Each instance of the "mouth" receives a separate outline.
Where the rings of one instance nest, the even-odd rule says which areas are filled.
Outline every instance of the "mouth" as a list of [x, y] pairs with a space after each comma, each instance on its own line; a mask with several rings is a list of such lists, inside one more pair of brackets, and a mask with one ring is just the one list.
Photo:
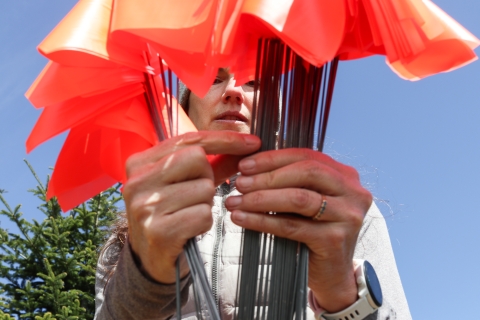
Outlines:
[[215, 117], [215, 121], [229, 122], [233, 123], [236, 122], [240, 122], [247, 123], [248, 121], [248, 119], [243, 115], [239, 112], [235, 111], [226, 111]]

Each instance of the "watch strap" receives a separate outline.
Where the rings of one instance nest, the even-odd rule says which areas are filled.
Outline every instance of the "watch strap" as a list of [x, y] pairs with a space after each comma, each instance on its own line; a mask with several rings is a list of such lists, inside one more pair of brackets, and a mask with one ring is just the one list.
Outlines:
[[376, 311], [376, 309], [372, 308], [368, 301], [366, 297], [362, 297], [353, 304], [347, 308], [339, 312], [335, 313], [325, 313], [321, 314], [319, 319], [324, 320], [358, 320], [365, 319], [369, 315]]
[[365, 260], [354, 259], [355, 272], [358, 294], [358, 300], [344, 310], [334, 313], [328, 313], [319, 306], [312, 292], [309, 293], [309, 302], [311, 307], [315, 314], [317, 320], [359, 320], [364, 319], [369, 315], [376, 311], [378, 307], [373, 301], [368, 290], [364, 272], [364, 264]]

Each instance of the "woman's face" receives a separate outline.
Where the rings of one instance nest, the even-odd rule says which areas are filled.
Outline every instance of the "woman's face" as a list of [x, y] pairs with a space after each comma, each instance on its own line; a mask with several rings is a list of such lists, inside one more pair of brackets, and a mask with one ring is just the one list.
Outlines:
[[250, 133], [251, 117], [254, 90], [253, 89], [253, 81], [240, 85], [236, 84], [233, 75], [229, 74], [226, 69], [219, 69], [216, 79], [203, 99], [192, 93], [190, 94], [188, 115], [198, 130], [227, 130], [245, 133]]

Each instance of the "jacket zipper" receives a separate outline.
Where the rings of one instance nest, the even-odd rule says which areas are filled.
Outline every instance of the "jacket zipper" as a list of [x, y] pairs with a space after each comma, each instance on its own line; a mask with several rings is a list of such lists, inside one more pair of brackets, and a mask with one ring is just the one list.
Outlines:
[[212, 292], [216, 302], [218, 308], [219, 306], [219, 292], [218, 294], [219, 286], [219, 274], [218, 276], [221, 250], [221, 246], [223, 238], [223, 228], [224, 220], [226, 213], [225, 202], [228, 195], [222, 195], [222, 198], [220, 214], [216, 220], [215, 231], [215, 239], [213, 248], [212, 269]]

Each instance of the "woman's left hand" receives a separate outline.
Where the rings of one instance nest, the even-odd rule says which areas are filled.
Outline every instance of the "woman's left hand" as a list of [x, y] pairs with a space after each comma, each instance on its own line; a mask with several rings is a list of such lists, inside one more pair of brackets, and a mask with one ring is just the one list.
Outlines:
[[[357, 171], [351, 167], [341, 164], [322, 153], [307, 149], [285, 149], [258, 153], [242, 160], [238, 165], [242, 175], [237, 178], [236, 185], [242, 196], [229, 197], [226, 202], [226, 206], [232, 213], [232, 221], [244, 228], [272, 234], [305, 243], [310, 248], [309, 265], [309, 286], [320, 306], [331, 313], [342, 310], [355, 302], [357, 298], [357, 288], [353, 268], [353, 255], [357, 239], [364, 217], [372, 202], [372, 195], [361, 186]], [[321, 209], [323, 199], [327, 202], [324, 211], [317, 220], [313, 219]], [[264, 213], [270, 211], [281, 213], [297, 213], [294, 215], [270, 215]]]

